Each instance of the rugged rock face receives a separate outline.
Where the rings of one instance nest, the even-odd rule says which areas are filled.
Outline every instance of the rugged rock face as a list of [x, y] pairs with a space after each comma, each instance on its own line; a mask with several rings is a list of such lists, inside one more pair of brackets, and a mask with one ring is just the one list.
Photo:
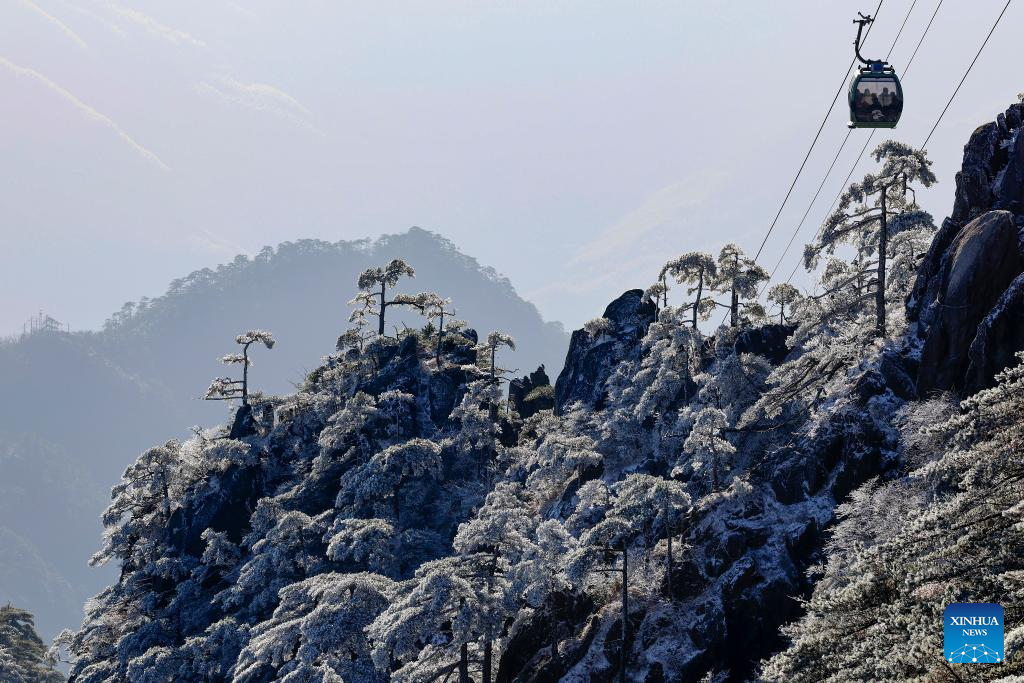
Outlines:
[[[959, 231], [944, 255], [939, 273], [935, 299], [928, 304], [930, 324], [925, 340], [919, 372], [918, 389], [923, 394], [936, 390], [961, 390], [965, 388], [969, 351], [977, 334], [978, 326], [988, 315], [1010, 284], [1024, 269], [1024, 256], [1019, 252], [1017, 229], [1013, 213], [997, 210], [982, 214]], [[979, 368], [992, 365], [984, 359], [980, 359]]]
[[1004, 209], [1019, 213], [1024, 209], [1021, 203], [1024, 192], [1024, 144], [1018, 134], [1024, 112], [1024, 104], [1013, 104], [994, 121], [981, 126], [974, 132], [965, 148], [962, 170], [956, 176], [956, 200], [950, 218], [961, 225], [990, 209]]
[[794, 325], [787, 325], [771, 324], [755, 328], [744, 329], [737, 337], [734, 346], [737, 353], [753, 353], [763, 356], [776, 365], [780, 364], [790, 352], [785, 342], [797, 327]]
[[527, 376], [512, 380], [509, 385], [509, 400], [522, 419], [530, 417], [540, 411], [552, 409], [554, 405], [554, 393], [543, 364], [536, 371]]
[[956, 198], [952, 214], [943, 223], [921, 265], [913, 293], [908, 304], [908, 314], [916, 340], [921, 346], [921, 361], [917, 375], [917, 391], [922, 394], [948, 390], [971, 393], [992, 384], [993, 376], [1014, 361], [1014, 353], [1024, 348], [1019, 319], [1020, 286], [1016, 279], [1024, 272], [1024, 139], [1020, 134], [1024, 104], [1014, 104], [993, 122], [977, 128], [965, 148], [963, 166], [956, 178]]
[[966, 390], [971, 393], [993, 385], [992, 379], [998, 372], [1016, 362], [1014, 350], [1024, 349], [1024, 274], [1020, 274], [1006, 290], [993, 309], [977, 328], [977, 332], [969, 351], [970, 362], [966, 375]]
[[617, 363], [627, 356], [635, 347], [657, 315], [657, 307], [652, 301], [643, 301], [643, 290], [634, 289], [627, 291], [606, 308], [603, 317], [612, 323], [611, 332], [594, 338], [584, 329], [573, 331], [564, 367], [555, 384], [555, 412], [559, 414], [570, 404], [579, 402], [598, 408], [603, 400], [601, 387]]

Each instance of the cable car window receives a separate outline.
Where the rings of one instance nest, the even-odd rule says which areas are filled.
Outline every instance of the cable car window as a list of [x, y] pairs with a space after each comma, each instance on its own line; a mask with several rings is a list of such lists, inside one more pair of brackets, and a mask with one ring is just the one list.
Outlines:
[[855, 85], [853, 108], [854, 121], [858, 123], [874, 123], [879, 124], [894, 123], [899, 120], [903, 105], [902, 94], [894, 78], [890, 77], [878, 77], [862, 76]]

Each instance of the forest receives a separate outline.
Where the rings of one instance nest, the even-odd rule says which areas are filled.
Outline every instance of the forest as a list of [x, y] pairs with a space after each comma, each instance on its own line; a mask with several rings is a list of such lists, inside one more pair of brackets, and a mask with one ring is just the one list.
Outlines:
[[[712, 253], [666, 254], [664, 266], [570, 336], [564, 365], [552, 386], [544, 367], [523, 376], [513, 368], [520, 338], [458, 318], [458, 292], [417, 292], [415, 252], [368, 267], [350, 285], [347, 320], [339, 318], [337, 339], [322, 339], [325, 355], [290, 394], [261, 391], [260, 361], [280, 351], [276, 330], [244, 329], [224, 342], [225, 376], [213, 378], [204, 397], [235, 405], [232, 421], [148, 447], [114, 484], [94, 565], [113, 564], [118, 580], [90, 600], [80, 629], [63, 631], [46, 653], [25, 612], [0, 609], [0, 663], [19, 657], [41, 671], [63, 661], [75, 683], [205, 681], [317, 683], [583, 681], [1024, 681], [1024, 459], [1024, 174], [1023, 103], [973, 132], [956, 183], [953, 211], [939, 224], [916, 204], [915, 190], [938, 182], [925, 151], [888, 139], [873, 149], [871, 172], [849, 185], [804, 252], [803, 265], [817, 277], [812, 292], [779, 281], [734, 243]], [[945, 661], [939, 626], [947, 603], [999, 602], [1008, 621], [1004, 663], [972, 667]], [[0, 681], [49, 680], [24, 673]]]

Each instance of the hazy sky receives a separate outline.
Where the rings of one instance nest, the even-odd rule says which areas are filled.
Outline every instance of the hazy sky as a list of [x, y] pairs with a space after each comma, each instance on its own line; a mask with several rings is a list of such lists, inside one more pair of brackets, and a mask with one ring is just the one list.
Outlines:
[[[187, 0], [131, 3], [84, 0], [6, 0], [0, 7], [0, 334], [11, 333], [40, 308], [78, 329], [96, 327], [127, 299], [159, 295], [171, 279], [277, 242], [302, 238], [353, 239], [420, 226], [441, 233], [469, 254], [502, 272], [547, 317], [576, 327], [628, 287], [648, 285], [662, 262], [683, 250], [715, 250], [728, 240], [755, 252], [852, 57], [853, 15], [873, 10], [876, 0], [757, 2], [452, 1], [360, 2]], [[1024, 3], [1013, 4], [929, 146], [941, 184], [920, 198], [939, 220], [948, 212], [963, 146], [974, 127], [995, 117], [1024, 87], [1019, 65]], [[1004, 0], [953, 0], [944, 4], [905, 81], [906, 109], [894, 137], [920, 144], [1000, 10]], [[813, 194], [847, 129], [842, 97], [761, 261], [771, 269]], [[784, 279], [817, 226], [868, 133], [856, 131], [780, 273]], [[885, 0], [866, 52], [879, 57], [888, 50], [912, 0]], [[904, 65], [938, 0], [919, 0], [890, 61]]]

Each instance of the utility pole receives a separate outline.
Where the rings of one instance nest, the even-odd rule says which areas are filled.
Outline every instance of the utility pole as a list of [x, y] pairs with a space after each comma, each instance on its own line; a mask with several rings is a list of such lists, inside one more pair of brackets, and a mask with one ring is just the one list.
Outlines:
[[614, 565], [613, 553], [622, 553], [622, 566], [595, 570], [604, 573], [621, 573], [622, 583], [621, 597], [622, 603], [622, 639], [620, 663], [620, 683], [627, 683], [626, 672], [627, 667], [629, 627], [628, 618], [629, 608], [628, 585], [628, 550], [624, 539], [621, 549], [610, 546], [603, 547], [607, 557], [612, 557], [611, 561]]

